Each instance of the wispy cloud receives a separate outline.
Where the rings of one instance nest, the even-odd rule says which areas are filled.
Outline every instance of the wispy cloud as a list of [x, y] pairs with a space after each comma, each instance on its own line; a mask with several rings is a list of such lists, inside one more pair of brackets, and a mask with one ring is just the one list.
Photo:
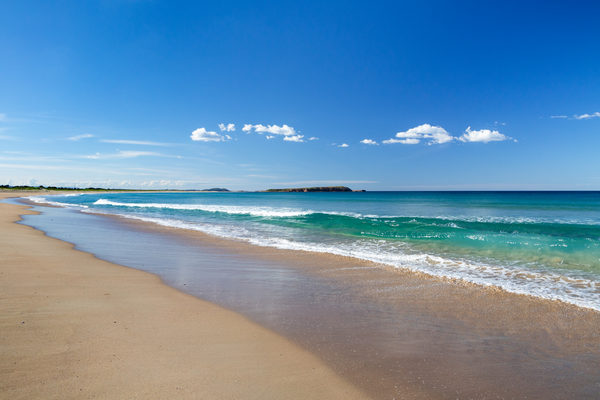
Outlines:
[[515, 140], [511, 138], [496, 131], [492, 131], [487, 129], [477, 130], [473, 130], [469, 127], [464, 131], [466, 132], [457, 139], [464, 142], [480, 142], [487, 143], [493, 141]]
[[568, 119], [582, 120], [587, 119], [600, 118], [600, 112], [594, 112], [596, 113], [589, 114], [575, 115], [571, 118], [565, 115], [558, 115], [552, 116], [549, 118], [555, 119], [553, 118]]
[[420, 140], [415, 138], [401, 139], [395, 139], [391, 138], [391, 139], [382, 141], [385, 144], [393, 144], [397, 143], [406, 144], [417, 144], [421, 141]]
[[345, 143], [342, 144], [337, 146], [339, 147], [346, 148], [344, 147], [349, 147], [349, 145]]
[[159, 153], [154, 152], [136, 151], [120, 151], [117, 153], [109, 154], [105, 154], [97, 153], [93, 155], [86, 156], [85, 158], [92, 159], [121, 159], [134, 158], [142, 156], [167, 157], [178, 157], [176, 156], [166, 155]]
[[270, 136], [268, 135], [267, 134], [266, 139], [273, 139], [276, 137], [274, 136]]
[[600, 112], [596, 112], [592, 114], [590, 114], [574, 115], [574, 118], [579, 120], [583, 119], [600, 118]]
[[318, 140], [320, 139], [316, 137], [312, 137], [308, 139], [309, 141]]
[[43, 169], [44, 170], [57, 170], [72, 169], [72, 166], [53, 166], [47, 165], [43, 166], [37, 165], [13, 164], [0, 164], [1, 169], [2, 168], [13, 169], [30, 169], [39, 171]]
[[66, 138], [66, 140], [75, 141], [79, 141], [79, 140], [93, 137], [95, 135], [89, 134], [80, 134], [82, 135], [71, 136], [73, 137]]
[[45, 162], [49, 161], [54, 162], [65, 162], [70, 161], [64, 158], [69, 158], [69, 156], [65, 157], [41, 156], [36, 156], [28, 153], [20, 152], [4, 152], [10, 154], [14, 154], [17, 156], [10, 157], [0, 156], [0, 160], [9, 160], [22, 161]]
[[[14, 136], [8, 135], [0, 135], [0, 140], [5, 140], [14, 141], [19, 140], [19, 138]], [[6, 129], [0, 128], [0, 132], [4, 131]]]
[[533, 183], [529, 184], [525, 183], [484, 183], [482, 184], [465, 184], [443, 185], [418, 185], [396, 186], [390, 187], [393, 189], [400, 190], [413, 191], [417, 190], [422, 191], [443, 191], [455, 191], [473, 190], [477, 191], [486, 190], [512, 190], [517, 191], [550, 190], [593, 190], [597, 185], [593, 183], [589, 184], [545, 184]]
[[164, 146], [166, 147], [171, 146], [175, 146], [175, 144], [169, 143], [154, 142], [148, 141], [125, 140], [111, 140], [107, 139], [105, 140], [100, 140], [100, 142], [108, 143], [123, 144], [139, 145], [158, 146]]
[[222, 124], [218, 124], [219, 127], [221, 131], [229, 131], [227, 132], [235, 131], [235, 125], [233, 124], [226, 124], [228, 125]]
[[0, 113], [0, 122], [5, 122], [7, 121], [7, 117], [6, 114], [2, 113]]
[[365, 144], [370, 145], [377, 145], [379, 144], [375, 141], [369, 139], [365, 139], [359, 142]]
[[264, 175], [252, 174], [248, 174], [250, 175], [246, 175], [246, 177], [253, 177], [264, 178], [277, 179], [277, 177], [275, 176]]
[[150, 189], [173, 188], [189, 188], [191, 187], [198, 188], [198, 185], [202, 185], [210, 183], [210, 181], [196, 181], [174, 180], [161, 180], [141, 181], [134, 182], [127, 180], [116, 180], [94, 181], [55, 181], [49, 184], [51, 186], [74, 187], [83, 188], [87, 187], [118, 188], [128, 189], [133, 188], [143, 189], [146, 188]]
[[213, 131], [208, 131], [203, 127], [198, 129], [193, 132], [191, 136], [192, 140], [197, 141], [209, 142], [214, 141], [214, 142], [225, 141], [225, 136], [220, 135]]

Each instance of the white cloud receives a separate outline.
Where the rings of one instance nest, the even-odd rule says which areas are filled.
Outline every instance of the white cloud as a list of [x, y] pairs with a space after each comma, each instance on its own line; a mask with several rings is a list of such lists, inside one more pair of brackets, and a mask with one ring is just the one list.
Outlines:
[[37, 186], [38, 180], [37, 180], [33, 178], [29, 178], [27, 182], [27, 185], [30, 186]]
[[266, 139], [272, 139], [276, 137], [274, 136], [270, 136], [268, 135], [267, 134]]
[[312, 137], [308, 139], [310, 141], [314, 140], [318, 140], [320, 139], [316, 137]]
[[480, 142], [487, 143], [491, 141], [499, 141], [509, 140], [513, 139], [496, 131], [492, 131], [487, 129], [477, 130], [472, 130], [469, 126], [463, 135], [462, 135], [457, 139], [464, 142]]
[[[432, 126], [428, 124], [424, 124], [418, 127], [414, 128], [406, 132], [412, 131], [419, 134], [424, 138], [431, 139], [429, 144], [434, 143], [440, 144], [448, 142], [454, 140], [455, 138], [449, 135], [442, 127], [436, 126]], [[400, 134], [396, 134], [397, 137], [409, 137], [407, 136], [400, 136]], [[414, 136], [408, 136], [412, 138]]]
[[393, 139], [385, 140], [382, 142], [385, 144], [393, 144], [397, 143], [408, 144], [417, 144], [421, 141], [418, 139], [413, 138], [403, 139], [395, 139], [391, 138]]
[[377, 145], [379, 144], [375, 141], [369, 139], [365, 139], [359, 142], [361, 143], [371, 145]]
[[574, 118], [579, 120], [583, 119], [600, 118], [600, 112], [596, 112], [596, 113], [591, 114], [575, 115], [574, 114]]
[[552, 116], [549, 118], [568, 118], [568, 117], [564, 115], [561, 115], [557, 116]]
[[216, 142], [223, 141], [226, 139], [221, 135], [220, 135], [215, 132], [211, 131], [206, 131], [206, 129], [202, 127], [202, 128], [197, 129], [193, 132], [191, 136], [192, 140], [196, 141], [200, 141], [207, 142], [214, 141]]
[[7, 120], [6, 116], [7, 118], [6, 114], [2, 113], [0, 113], [0, 121], [5, 121]]
[[409, 144], [417, 144], [421, 140], [425, 140], [428, 145], [437, 144], [441, 144], [449, 142], [457, 138], [451, 136], [447, 131], [441, 127], [424, 124], [410, 129], [405, 132], [397, 132], [396, 137], [402, 140], [392, 139], [384, 141], [383, 143], [388, 144], [398, 143]]
[[154, 142], [146, 141], [124, 140], [100, 140], [100, 142], [108, 143], [125, 144], [139, 145], [160, 146], [174, 146], [174, 144], [166, 143]]
[[221, 131], [226, 131], [230, 132], [231, 131], [235, 131], [235, 125], [233, 124], [227, 124], [229, 125], [222, 124], [218, 124], [219, 127]]
[[69, 140], [74, 141], [78, 141], [81, 139], [90, 138], [94, 136], [91, 134], [80, 134], [82, 135], [77, 135], [66, 139]]
[[349, 147], [349, 145], [345, 143], [342, 144], [337, 147]]
[[305, 141], [301, 139], [305, 136], [301, 135], [297, 135], [293, 136], [286, 136], [284, 137], [284, 141], [300, 142], [304, 142]]
[[269, 133], [279, 135], [289, 136], [293, 136], [298, 134], [294, 128], [284, 124], [283, 126], [273, 125], [269, 125], [266, 127], [260, 124], [258, 125], [245, 124], [242, 130], [245, 132], [250, 133], [253, 128], [256, 133], [262, 134], [263, 133]]
[[400, 132], [396, 134], [397, 139], [393, 138], [383, 141], [384, 144], [392, 144], [396, 143], [407, 144], [417, 144], [422, 141], [428, 145], [448, 143], [454, 140], [459, 140], [463, 142], [480, 142], [487, 143], [493, 141], [499, 141], [510, 140], [513, 139], [496, 131], [485, 129], [475, 131], [468, 127], [463, 135], [456, 137], [450, 135], [446, 130], [439, 126], [433, 126], [428, 124], [424, 124], [410, 129], [405, 132]]
[[297, 135], [297, 133], [293, 127], [290, 127], [286, 125], [284, 125], [280, 127], [276, 125], [271, 126], [269, 125], [266, 131], [266, 132], [274, 134], [283, 135], [288, 136]]

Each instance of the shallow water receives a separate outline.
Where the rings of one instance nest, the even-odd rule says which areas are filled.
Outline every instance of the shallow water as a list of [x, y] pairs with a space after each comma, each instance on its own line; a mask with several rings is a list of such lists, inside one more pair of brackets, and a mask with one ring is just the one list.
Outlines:
[[36, 197], [31, 200], [65, 205], [79, 210], [119, 215], [169, 226], [201, 231], [219, 236], [244, 239], [254, 244], [281, 248], [324, 252], [355, 257], [444, 277], [458, 279], [485, 285], [494, 285], [513, 292], [560, 300], [581, 306], [600, 310], [600, 192], [374, 192], [370, 193], [103, 193], [68, 196]]

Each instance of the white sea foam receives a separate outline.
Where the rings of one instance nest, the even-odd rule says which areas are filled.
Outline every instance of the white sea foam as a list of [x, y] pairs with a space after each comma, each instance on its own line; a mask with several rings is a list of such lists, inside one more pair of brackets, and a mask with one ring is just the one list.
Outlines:
[[104, 199], [100, 199], [93, 204], [98, 205], [105, 205], [125, 207], [140, 208], [172, 209], [175, 210], [197, 210], [211, 212], [218, 212], [231, 214], [248, 215], [264, 217], [292, 217], [306, 215], [315, 213], [314, 211], [283, 208], [248, 206], [205, 205], [195, 204], [174, 204], [152, 203], [125, 203], [115, 202]]
[[406, 243], [392, 243], [381, 240], [361, 240], [353, 242], [326, 244], [290, 240], [259, 235], [255, 232], [242, 227], [222, 224], [190, 223], [175, 219], [156, 218], [125, 214], [118, 214], [126, 217], [182, 229], [194, 230], [221, 237], [245, 240], [251, 244], [282, 249], [327, 253], [357, 258], [423, 273], [438, 277], [460, 280], [486, 286], [495, 286], [514, 293], [530, 295], [552, 300], [557, 300], [600, 311], [600, 282], [583, 276], [569, 276], [556, 272], [527, 270], [520, 267], [502, 266], [477, 263], [465, 260], [454, 260], [430, 254], [411, 254]]
[[423, 220], [437, 220], [448, 221], [445, 226], [456, 228], [462, 228], [454, 222], [518, 224], [557, 224], [580, 225], [600, 225], [600, 221], [588, 219], [533, 218], [521, 217], [505, 217], [459, 216], [437, 215], [433, 216], [421, 215], [386, 215], [364, 214], [352, 212], [345, 212], [314, 210], [306, 210], [274, 207], [236, 206], [196, 204], [141, 203], [126, 203], [116, 202], [105, 199], [99, 199], [93, 204], [98, 205], [107, 205], [121, 207], [154, 208], [181, 210], [199, 210], [209, 212], [219, 212], [231, 214], [249, 215], [267, 217], [291, 217], [315, 214], [336, 215], [361, 219], [378, 219], [387, 220], [397, 218], [411, 218], [410, 223], [419, 223], [418, 219]]
[[[36, 203], [42, 203], [57, 206], [73, 208], [79, 208], [84, 209], [89, 207], [85, 205], [73, 204], [64, 202], [54, 201], [48, 199], [44, 197], [36, 196], [25, 197], [29, 200]], [[66, 194], [68, 195], [52, 196], [55, 197], [69, 197], [78, 196], [81, 194]]]
[[[563, 271], [542, 271], [509, 265], [501, 266], [456, 259], [450, 259], [430, 254], [417, 253], [406, 244], [381, 240], [359, 240], [325, 244], [277, 238], [259, 230], [252, 230], [236, 225], [185, 222], [174, 218], [157, 218], [131, 214], [114, 209], [103, 212], [155, 223], [160, 225], [199, 231], [220, 237], [240, 239], [256, 245], [274, 247], [284, 249], [329, 253], [358, 258], [425, 273], [434, 276], [461, 280], [487, 286], [491, 285], [499, 287], [511, 292], [566, 302], [600, 311], [600, 282], [585, 275], [575, 276], [573, 272]], [[286, 208], [210, 205], [120, 203], [102, 199], [95, 202], [95, 205], [106, 205], [118, 207], [153, 208], [184, 210], [197, 210], [268, 217], [292, 217], [312, 214], [318, 211]], [[432, 219], [514, 223], [540, 223], [539, 219], [534, 220], [525, 218], [498, 218], [427, 216], [429, 217], [407, 217]], [[32, 201], [76, 207], [86, 212], [97, 212], [101, 210], [93, 208], [49, 200], [43, 197], [29, 197]], [[350, 213], [328, 212], [318, 212], [324, 214], [341, 215], [357, 218], [408, 218], [406, 217], [385, 217]], [[483, 239], [479, 236], [470, 238], [477, 241]], [[453, 222], [448, 222], [448, 226], [452, 227]], [[581, 224], [585, 221], [576, 221]]]

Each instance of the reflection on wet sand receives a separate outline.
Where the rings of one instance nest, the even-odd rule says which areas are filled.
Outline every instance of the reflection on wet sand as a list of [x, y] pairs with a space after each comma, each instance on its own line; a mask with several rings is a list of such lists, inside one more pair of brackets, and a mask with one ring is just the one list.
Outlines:
[[290, 338], [324, 359], [340, 374], [376, 398], [569, 398], [597, 398], [600, 392], [600, 339], [598, 332], [600, 313], [564, 304], [396, 270], [346, 257], [259, 247], [240, 242], [218, 239], [202, 234], [111, 217], [83, 214], [63, 209], [45, 208], [42, 216], [28, 216], [25, 221], [55, 237], [75, 243], [79, 249], [91, 252], [106, 260], [155, 273], [171, 286], [245, 315], [256, 322]]

